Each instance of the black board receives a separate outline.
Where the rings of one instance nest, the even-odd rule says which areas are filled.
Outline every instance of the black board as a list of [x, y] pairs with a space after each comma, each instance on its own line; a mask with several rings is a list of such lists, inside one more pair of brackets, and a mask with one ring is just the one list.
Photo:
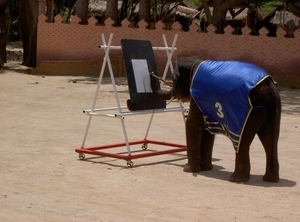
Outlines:
[[[161, 99], [154, 95], [151, 89], [150, 84], [150, 77], [149, 73], [153, 72], [156, 75], [158, 75], [155, 59], [152, 47], [151, 42], [146, 40], [142, 40], [122, 39], [121, 42], [123, 55], [125, 63], [128, 84], [130, 96], [130, 98], [127, 102], [127, 106], [130, 111], [141, 110], [155, 109], [166, 108], [166, 101]], [[158, 79], [156, 80], [158, 87], [159, 85]]]

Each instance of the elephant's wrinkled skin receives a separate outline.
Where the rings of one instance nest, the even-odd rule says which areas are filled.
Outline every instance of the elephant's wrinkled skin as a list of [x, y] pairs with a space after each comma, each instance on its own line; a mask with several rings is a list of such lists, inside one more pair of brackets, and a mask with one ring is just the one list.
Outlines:
[[[262, 108], [252, 110], [244, 129], [241, 139], [239, 150], [236, 154], [235, 169], [230, 178], [231, 181], [238, 182], [248, 181], [250, 178], [250, 162], [249, 151], [250, 145], [256, 134], [257, 134], [266, 152], [266, 171], [263, 180], [271, 182], [279, 182], [279, 167], [277, 149], [280, 128], [281, 102], [278, 88], [270, 76], [262, 81], [250, 92], [249, 97], [252, 103], [253, 107], [257, 106]], [[204, 117], [201, 111], [190, 94], [190, 87], [194, 73], [201, 61], [190, 57], [180, 57], [177, 62], [173, 78], [173, 88], [169, 91], [158, 90], [156, 83], [153, 76], [151, 78], [151, 86], [154, 93], [162, 99], [169, 100], [172, 96], [183, 101], [190, 101], [190, 107], [188, 116], [186, 122], [186, 130], [187, 152], [188, 163], [184, 167], [184, 172], [198, 172], [202, 170], [212, 170], [212, 154], [214, 139], [215, 135], [211, 134], [205, 127]]]

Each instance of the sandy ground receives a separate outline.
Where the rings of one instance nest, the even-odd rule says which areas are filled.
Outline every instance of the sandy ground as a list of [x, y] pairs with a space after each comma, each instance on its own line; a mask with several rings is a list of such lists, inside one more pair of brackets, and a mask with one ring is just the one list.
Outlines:
[[[0, 132], [0, 220], [5, 222], [28, 221], [67, 221], [104, 221], [228, 221], [300, 221], [300, 162], [300, 90], [282, 89], [281, 93], [283, 105], [281, 131], [279, 145], [280, 183], [268, 183], [261, 180], [265, 170], [265, 154], [259, 141], [256, 137], [251, 146], [251, 180], [246, 183], [234, 183], [227, 181], [234, 168], [234, 150], [228, 139], [223, 136], [216, 136], [213, 164], [215, 168], [211, 171], [189, 174], [182, 171], [183, 166], [186, 162], [185, 152], [135, 159], [133, 168], [128, 168], [124, 160], [106, 157], [87, 156], [86, 160], [79, 160], [75, 149], [81, 146], [88, 118], [81, 110], [91, 108], [96, 88], [96, 79], [86, 77], [48, 76], [44, 77], [22, 74], [22, 71], [0, 70], [0, 102], [1, 106], [0, 119], [1, 123]], [[148, 138], [181, 143], [185, 143], [184, 124], [180, 113], [155, 114]], [[90, 146], [124, 141], [120, 120], [115, 118], [93, 117], [92, 122], [85, 145]], [[130, 140], [144, 138], [150, 115], [139, 115], [124, 118]], [[96, 107], [110, 107], [116, 105], [111, 84], [106, 83], [101, 85]], [[119, 98], [123, 105], [129, 96], [126, 85], [118, 84]], [[160, 145], [150, 145], [149, 150], [163, 149]], [[116, 150], [110, 148], [110, 152], [126, 151], [125, 146]], [[140, 146], [133, 146], [131, 150], [141, 150]], [[123, 80], [118, 79], [119, 84]]]
[[[223, 136], [217, 136], [214, 153], [213, 171], [190, 174], [182, 172], [182, 168], [186, 161], [185, 152], [145, 158], [135, 159], [133, 168], [127, 168], [125, 160], [87, 155], [86, 161], [79, 160], [75, 149], [81, 146], [88, 118], [81, 110], [91, 107], [97, 85], [94, 79], [84, 77], [49, 77], [33, 76], [10, 71], [2, 71], [0, 78], [1, 125], [0, 142], [0, 153], [1, 157], [0, 168], [0, 221], [299, 221], [300, 217], [300, 167], [299, 163], [300, 151], [300, 91], [285, 89], [281, 91], [283, 110], [279, 147], [280, 173], [280, 183], [268, 183], [261, 180], [265, 169], [265, 155], [260, 143], [256, 137], [251, 148], [251, 158], [252, 168], [250, 181], [246, 183], [230, 183], [228, 179], [234, 168], [234, 151], [228, 139]], [[185, 143], [183, 120], [180, 113], [155, 114], [149, 138], [175, 142]], [[86, 145], [97, 145], [124, 141], [120, 120], [113, 118], [93, 117]], [[143, 139], [150, 115], [140, 115], [126, 118], [125, 122], [128, 132], [129, 139]], [[97, 105], [103, 107], [116, 105], [111, 84], [102, 84]], [[128, 97], [126, 84], [117, 86], [122, 104]], [[161, 149], [159, 145], [151, 145], [150, 149]], [[140, 146], [131, 148], [140, 150]], [[110, 152], [117, 152], [112, 148]], [[125, 147], [120, 149], [126, 151]]]

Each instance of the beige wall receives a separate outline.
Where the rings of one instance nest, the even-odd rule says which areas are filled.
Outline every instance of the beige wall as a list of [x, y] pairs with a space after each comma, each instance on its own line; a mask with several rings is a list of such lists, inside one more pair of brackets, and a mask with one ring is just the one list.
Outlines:
[[[104, 55], [104, 51], [98, 48], [102, 44], [101, 35], [103, 32], [108, 40], [109, 33], [114, 33], [112, 45], [120, 45], [121, 38], [134, 39], [141, 39], [150, 40], [153, 46], [164, 46], [162, 34], [165, 34], [169, 45], [171, 45], [175, 34], [178, 33], [177, 50], [174, 54], [173, 62], [177, 56], [186, 55], [195, 55], [203, 59], [234, 60], [239, 60], [253, 63], [263, 68], [273, 75], [277, 76], [288, 75], [300, 75], [300, 30], [295, 31], [295, 38], [284, 38], [286, 32], [282, 29], [277, 30], [277, 37], [271, 37], [265, 36], [268, 32], [265, 28], [261, 29], [260, 36], [249, 36], [250, 31], [246, 26], [242, 31], [244, 35], [232, 35], [232, 27], [226, 27], [225, 34], [215, 34], [213, 25], [208, 27], [208, 33], [198, 33], [196, 24], [192, 24], [190, 32], [184, 32], [180, 31], [180, 23], [174, 23], [172, 31], [163, 30], [163, 23], [157, 22], [155, 31], [144, 28], [147, 25], [143, 21], [139, 23], [139, 28], [128, 28], [129, 22], [124, 20], [121, 27], [113, 27], [110, 19], [106, 20], [106, 26], [96, 26], [96, 20], [91, 18], [88, 25], [78, 25], [79, 18], [73, 16], [71, 24], [62, 24], [62, 19], [59, 15], [55, 17], [55, 23], [45, 23], [46, 17], [43, 13], [39, 17], [38, 27], [37, 50], [37, 70], [44, 61], [81, 61], [86, 61], [87, 65], [91, 61], [101, 61]], [[156, 62], [158, 66], [164, 66], [166, 59], [166, 53], [161, 51], [155, 51]], [[110, 55], [112, 59], [119, 59], [122, 55], [121, 50], [111, 50]]]

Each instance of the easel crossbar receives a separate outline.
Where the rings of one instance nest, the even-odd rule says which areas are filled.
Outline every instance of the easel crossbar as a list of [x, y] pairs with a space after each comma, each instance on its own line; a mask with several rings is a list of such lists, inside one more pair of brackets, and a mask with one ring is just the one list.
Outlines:
[[[91, 109], [85, 110], [83, 112], [88, 115], [99, 116], [119, 117], [120, 117], [132, 115], [150, 114], [155, 113], [174, 112], [180, 111], [180, 112], [184, 111], [188, 111], [189, 108], [187, 107], [171, 107], [163, 109], [154, 109], [148, 110], [132, 111], [128, 111], [112, 114], [103, 114], [99, 112], [111, 110], [116, 110], [119, 108], [117, 107], [112, 107], [108, 108], [99, 108], [95, 109], [92, 111]], [[123, 108], [125, 108], [124, 106]]]
[[[170, 50], [177, 50], [177, 49], [176, 47], [172, 48], [174, 47], [152, 47], [153, 50], [163, 51]], [[110, 49], [115, 50], [120, 50], [123, 48], [120, 46], [109, 46]], [[103, 49], [107, 49], [109, 47], [106, 45], [100, 45], [99, 48]]]

